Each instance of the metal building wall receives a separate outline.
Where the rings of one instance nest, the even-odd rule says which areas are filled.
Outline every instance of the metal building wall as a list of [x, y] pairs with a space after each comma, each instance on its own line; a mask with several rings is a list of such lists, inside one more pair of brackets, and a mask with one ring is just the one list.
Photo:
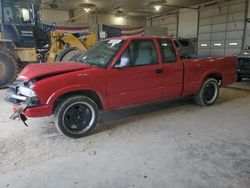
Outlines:
[[178, 38], [189, 38], [197, 39], [198, 21], [198, 11], [193, 9], [180, 9], [179, 11], [178, 28]]
[[148, 20], [147, 22], [147, 26], [150, 27], [154, 27], [165, 28], [166, 32], [167, 31], [166, 35], [170, 35], [177, 36], [177, 29], [178, 21], [177, 14], [174, 14], [170, 15], [162, 16], [158, 18], [153, 18], [152, 20]]
[[69, 19], [69, 11], [59, 10], [44, 9], [43, 8], [40, 12], [42, 22], [47, 23], [64, 22]]
[[200, 9], [199, 21], [198, 44], [198, 54], [217, 56], [231, 55], [236, 54], [241, 51], [242, 45], [243, 40], [246, 10], [246, 0], [233, 0], [228, 2], [222, 3], [218, 5]]
[[244, 35], [245, 35], [244, 38], [244, 49], [246, 46], [250, 46], [250, 0], [247, 0], [248, 4], [247, 17], [246, 27]]
[[145, 27], [145, 31], [144, 32], [145, 36], [166, 36], [168, 32], [167, 28], [163, 27]]
[[99, 14], [97, 20], [99, 24], [104, 24], [117, 25], [121, 25], [138, 26], [144, 26], [146, 23], [146, 19], [142, 17], [118, 17], [114, 15], [109, 15]]
[[[197, 27], [198, 15], [197, 11], [190, 10], [186, 9], [181, 9], [180, 12], [171, 14], [171, 15], [162, 16], [157, 18], [152, 18], [154, 19], [147, 21], [147, 26], [152, 25], [152, 27], [165, 28], [167, 32], [166, 35], [170, 35], [175, 37], [188, 38], [197, 38]], [[179, 27], [178, 29], [178, 25], [179, 23]], [[179, 20], [178, 18], [179, 15]]]
[[[92, 14], [87, 14], [80, 17], [75, 21], [78, 23], [82, 23], [90, 25], [94, 24], [98, 24], [117, 25], [123, 25], [138, 26], [142, 26], [146, 25], [146, 18], [142, 17], [118, 17], [114, 15], [104, 14], [100, 14], [96, 15]], [[82, 11], [78, 10], [76, 10], [75, 12], [74, 10], [74, 15], [82, 14]]]

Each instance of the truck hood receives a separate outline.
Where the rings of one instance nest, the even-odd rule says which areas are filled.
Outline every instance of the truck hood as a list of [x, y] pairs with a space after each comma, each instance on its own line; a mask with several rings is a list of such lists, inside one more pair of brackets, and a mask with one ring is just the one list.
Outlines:
[[49, 76], [65, 73], [75, 71], [92, 68], [89, 65], [81, 63], [43, 63], [41, 64], [31, 64], [26, 66], [19, 75], [18, 78], [20, 80], [32, 80], [32, 79], [40, 77]]

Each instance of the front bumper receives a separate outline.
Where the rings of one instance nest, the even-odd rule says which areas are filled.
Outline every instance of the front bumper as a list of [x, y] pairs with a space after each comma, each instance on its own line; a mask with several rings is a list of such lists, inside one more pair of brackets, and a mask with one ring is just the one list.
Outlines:
[[51, 105], [40, 105], [37, 97], [29, 97], [18, 94], [18, 89], [19, 85], [15, 84], [13, 85], [9, 86], [9, 88], [6, 93], [5, 100], [7, 102], [13, 104], [14, 114], [9, 118], [13, 120], [14, 120], [22, 115], [26, 117], [41, 117], [48, 116], [52, 115], [53, 110], [53, 106]]
[[19, 116], [20, 118], [20, 116], [26, 109], [29, 105], [31, 101], [31, 98], [29, 97], [27, 97], [23, 103], [14, 111], [14, 114], [9, 118], [13, 120], [14, 120], [18, 118]]

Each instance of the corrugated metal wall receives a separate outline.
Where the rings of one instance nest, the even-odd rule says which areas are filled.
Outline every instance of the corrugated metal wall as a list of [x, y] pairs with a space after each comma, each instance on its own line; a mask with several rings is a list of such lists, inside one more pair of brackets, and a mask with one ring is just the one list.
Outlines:
[[179, 11], [178, 28], [178, 37], [181, 38], [192, 38], [197, 39], [198, 23], [198, 11], [193, 9], [180, 9]]
[[[198, 38], [198, 53], [208, 55], [220, 55], [218, 56], [231, 55], [240, 52], [243, 45], [243, 39], [246, 13], [247, 9], [246, 4], [247, 6], [246, 0], [230, 0], [232, 1], [225, 2], [204, 8], [200, 9], [199, 17]], [[90, 25], [104, 24], [115, 25], [120, 25], [141, 26], [146, 25], [149, 29], [146, 31], [151, 31], [154, 27], [154, 33], [161, 33], [161, 35], [169, 35], [178, 36], [178, 20], [181, 21], [178, 13], [173, 13], [173, 14], [147, 20], [142, 17], [129, 17], [121, 18], [111, 15], [100, 14], [96, 16], [92, 14], [85, 15], [77, 19], [75, 23], [80, 23]], [[41, 17], [43, 22], [63, 22], [69, 19], [69, 12], [67, 11], [43, 9], [41, 12]], [[248, 33], [250, 33], [250, 27], [248, 23], [247, 28]], [[74, 16], [79, 14], [82, 12], [75, 11]], [[250, 36], [246, 35], [246, 40], [250, 40]]]
[[139, 26], [144, 26], [146, 21], [146, 19], [141, 17], [118, 17], [114, 15], [108, 15], [100, 14], [97, 19], [99, 24], [105, 24], [118, 25], [122, 25]]
[[246, 0], [235, 0], [227, 2], [221, 4], [206, 8], [200, 10], [199, 23], [198, 46], [198, 54], [215, 55], [222, 56], [235, 54], [241, 51], [242, 43], [244, 32], [244, 25], [246, 6]]
[[[118, 25], [123, 25], [138, 26], [142, 26], [146, 25], [146, 19], [142, 17], [118, 17], [114, 15], [103, 14], [99, 14], [96, 16], [92, 14], [87, 14], [89, 15], [84, 15], [77, 19], [76, 22], [79, 23], [83, 23], [91, 25], [94, 24], [99, 24]], [[76, 10], [74, 13], [74, 15], [82, 14], [82, 11]]]
[[245, 47], [250, 45], [250, 0], [246, 0], [248, 1], [248, 5], [247, 18], [245, 33], [244, 36], [245, 34], [244, 39], [244, 43], [243, 45], [245, 49]]
[[166, 36], [168, 32], [167, 28], [163, 27], [162, 28], [160, 27], [145, 27], [144, 35], [147, 36]]
[[[168, 36], [169, 35], [171, 35], [176, 37], [187, 38], [197, 38], [197, 36], [198, 12], [193, 10], [182, 9], [181, 8], [180, 13], [175, 13], [170, 15], [162, 16], [157, 18], [153, 18], [152, 20], [147, 21], [147, 26], [157, 27], [166, 28]], [[178, 25], [179, 23], [179, 27], [178, 29]], [[179, 20], [178, 18], [179, 15]]]
[[[220, 56], [236, 54], [241, 51], [243, 44], [243, 40], [245, 21], [246, 11], [247, 7], [246, 0], [233, 0], [221, 3], [220, 3], [213, 6], [209, 6], [205, 8], [201, 8], [199, 16], [198, 37], [198, 53], [206, 55], [218, 55]], [[160, 27], [166, 27], [169, 35], [173, 34], [178, 37], [186, 34], [185, 28], [178, 28], [178, 21], [183, 26], [180, 13], [176, 13], [171, 15], [159, 17], [147, 21], [147, 26]], [[247, 26], [247, 30], [248, 28], [250, 33], [250, 26]], [[245, 38], [249, 38], [250, 42], [250, 35]]]
[[166, 32], [167, 31], [166, 35], [172, 35], [176, 36], [177, 34], [177, 23], [178, 19], [177, 18], [177, 14], [171, 14], [173, 15], [168, 15], [157, 18], [151, 19], [153, 20], [148, 20], [147, 22], [147, 26], [150, 27], [154, 27], [165, 28]]
[[69, 19], [69, 11], [57, 10], [46, 9], [42, 9], [40, 12], [42, 22], [47, 23], [64, 22]]

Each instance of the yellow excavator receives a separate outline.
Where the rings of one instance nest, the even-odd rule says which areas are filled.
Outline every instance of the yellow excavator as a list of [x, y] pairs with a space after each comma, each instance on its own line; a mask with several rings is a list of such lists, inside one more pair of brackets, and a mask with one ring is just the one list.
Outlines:
[[39, 9], [39, 1], [35, 0], [0, 0], [0, 8], [1, 6], [0, 15], [0, 88], [4, 87], [11, 83], [16, 79], [17, 75], [22, 69], [28, 63], [64, 61], [70, 60], [74, 54], [85, 51], [93, 45], [96, 41], [96, 35], [92, 32], [87, 39], [80, 39], [76, 36], [72, 34], [57, 31], [51, 32], [49, 36], [44, 32], [39, 21], [39, 17], [37, 13]]
[[92, 32], [88, 35], [88, 37], [83, 39], [79, 38], [72, 34], [58, 31], [53, 31], [50, 33], [51, 37], [51, 46], [48, 52], [47, 62], [55, 62], [70, 61], [72, 57], [73, 57], [81, 52], [85, 52], [86, 51], [96, 43], [97, 41], [96, 33]]

